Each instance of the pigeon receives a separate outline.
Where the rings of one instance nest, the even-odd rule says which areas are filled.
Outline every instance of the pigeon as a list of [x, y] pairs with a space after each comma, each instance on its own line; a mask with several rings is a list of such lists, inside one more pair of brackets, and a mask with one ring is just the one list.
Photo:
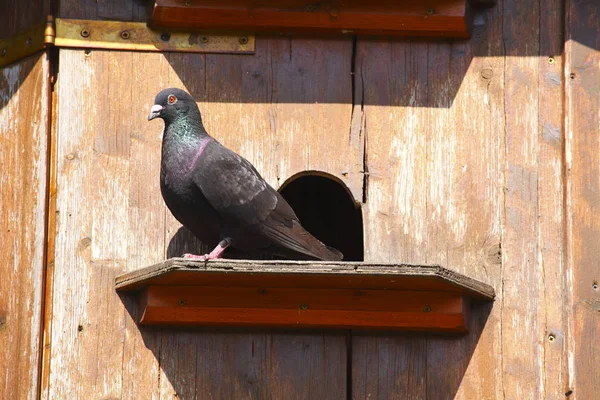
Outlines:
[[224, 146], [208, 134], [203, 125], [200, 111], [193, 97], [181, 89], [169, 88], [158, 93], [148, 116], [148, 122], [158, 117], [164, 120], [160, 178], [160, 187], [164, 201], [175, 218], [202, 242], [214, 248], [210, 253], [202, 255], [185, 254], [184, 257], [206, 260], [220, 258], [228, 247], [247, 252], [272, 246], [285, 248], [310, 258], [328, 261], [338, 261], [344, 258], [342, 253], [332, 247], [326, 246], [304, 229], [294, 211], [284, 198], [265, 181], [253, 165], [247, 160]]

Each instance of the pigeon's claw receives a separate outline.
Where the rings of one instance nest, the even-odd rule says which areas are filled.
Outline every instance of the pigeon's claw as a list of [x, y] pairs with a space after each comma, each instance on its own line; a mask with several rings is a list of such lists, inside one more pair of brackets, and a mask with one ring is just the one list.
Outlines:
[[202, 261], [206, 260], [206, 258], [208, 255], [209, 254], [202, 255], [198, 255], [189, 253], [185, 253], [183, 256], [183, 258], [192, 259], [198, 259]]
[[199, 255], [188, 253], [183, 254], [183, 258], [191, 259], [195, 259], [203, 261], [220, 258], [226, 249], [230, 244], [229, 239], [225, 239], [219, 243], [209, 254]]

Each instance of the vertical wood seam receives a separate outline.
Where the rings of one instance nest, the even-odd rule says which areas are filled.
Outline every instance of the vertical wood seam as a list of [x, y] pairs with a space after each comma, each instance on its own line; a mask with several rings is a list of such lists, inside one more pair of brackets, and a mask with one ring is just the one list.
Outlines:
[[561, 281], [563, 291], [565, 294], [563, 301], [569, 307], [563, 307], [562, 317], [563, 319], [563, 328], [565, 335], [563, 342], [562, 354], [566, 361], [563, 371], [563, 382], [566, 386], [564, 388], [565, 394], [569, 391], [572, 385], [569, 364], [569, 351], [571, 307], [572, 301], [570, 294], [568, 279], [568, 275], [571, 264], [569, 260], [571, 252], [570, 247], [569, 221], [570, 217], [568, 203], [569, 181], [568, 176], [567, 153], [567, 125], [566, 120], [567, 116], [566, 91], [567, 89], [566, 82], [566, 62], [567, 56], [566, 47], [568, 15], [567, 8], [567, 0], [561, 0], [562, 18], [561, 30], [562, 52], [561, 62], [562, 78], [561, 98], [562, 106], [561, 129], [562, 134], [561, 141], [562, 150], [561, 171], [561, 176], [563, 184], [562, 213], [563, 211], [562, 226], [562, 230], [563, 240], [561, 244], [563, 251], [561, 259], [563, 266]]
[[569, 10], [570, 0], [564, 0], [563, 49], [563, 112], [564, 146], [564, 172], [563, 176], [565, 189], [564, 194], [565, 230], [564, 234], [565, 254], [566, 306], [566, 335], [565, 345], [567, 357], [567, 387], [566, 392], [571, 391], [573, 386], [574, 376], [574, 365], [575, 361], [573, 357], [574, 345], [574, 340], [572, 336], [574, 319], [572, 314], [574, 309], [573, 296], [573, 267], [572, 250], [573, 242], [571, 233], [573, 224], [571, 209], [571, 176], [570, 172], [571, 168], [572, 135], [569, 131], [570, 126], [568, 97], [567, 92], [567, 86], [568, 70], [567, 66], [571, 64], [571, 58], [570, 53], [567, 49], [567, 42], [570, 38], [569, 30], [571, 14]]
[[58, 74], [58, 65], [59, 49], [49, 48], [45, 50], [48, 67], [48, 75], [46, 84], [48, 113], [46, 124], [47, 145], [45, 213], [44, 261], [44, 269], [42, 273], [42, 302], [40, 310], [41, 316], [41, 325], [40, 346], [41, 354], [38, 366], [39, 373], [38, 377], [37, 398], [41, 399], [45, 390], [47, 397], [49, 392], [49, 384], [51, 355], [52, 317], [53, 301], [54, 256], [56, 225], [56, 150], [57, 130], [56, 121], [57, 111], [55, 97], [55, 86]]
[[[538, 178], [536, 182], [536, 255], [541, 272], [538, 287], [541, 285], [541, 289], [539, 292], [540, 299], [540, 304], [546, 305], [546, 274], [545, 261], [542, 256], [541, 249], [542, 233], [540, 227], [540, 191], [539, 166], [540, 154], [542, 150], [539, 144], [540, 137], [540, 133], [538, 130], [538, 144], [536, 158], [537, 174]], [[547, 375], [546, 370], [546, 343], [545, 339], [548, 333], [548, 312], [547, 307], [543, 306], [542, 309], [544, 325], [541, 334], [540, 359], [541, 357], [540, 369], [540, 389], [542, 398], [546, 398], [546, 390], [547, 384], [546, 379]], [[539, 130], [541, 119], [541, 98], [542, 82], [541, 69], [539, 66], [542, 61], [542, 34], [541, 30], [542, 22], [542, 0], [538, 0], [538, 6], [539, 10], [538, 19], [538, 35], [537, 39], [538, 43], [538, 60], [537, 101], [537, 115], [538, 119], [537, 124]]]
[[[505, 28], [505, 7], [503, 2], [503, 6], [501, 27], [503, 59], [502, 80], [502, 96], [503, 122], [503, 130], [500, 144], [504, 152], [499, 152], [504, 155], [501, 164], [500, 171], [502, 184], [501, 199], [502, 210], [500, 216], [501, 220], [500, 227], [500, 245], [501, 249], [505, 238], [506, 216], [506, 192], [507, 188], [506, 173], [508, 155], [507, 146], [507, 117], [506, 94], [506, 78], [507, 58]], [[501, 367], [500, 378], [500, 385], [503, 399], [506, 399], [506, 391], [504, 379], [505, 364], [504, 361], [504, 340], [503, 335], [505, 291], [505, 281], [504, 272], [505, 266], [506, 250], [502, 251], [500, 279], [501, 290], [500, 301], [499, 332], [500, 354], [500, 363]]]

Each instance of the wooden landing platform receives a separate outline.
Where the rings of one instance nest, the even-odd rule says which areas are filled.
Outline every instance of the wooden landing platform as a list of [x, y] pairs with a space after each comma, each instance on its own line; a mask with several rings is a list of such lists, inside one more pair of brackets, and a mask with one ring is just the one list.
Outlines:
[[266, 32], [353, 35], [377, 35], [433, 37], [468, 38], [470, 34], [470, 5], [490, 5], [490, 0], [431, 0], [425, 3], [406, 0], [392, 0], [348, 1], [333, 0], [323, 3], [310, 0], [264, 0], [260, 2], [245, 0], [225, 3], [221, 1], [209, 0], [186, 2], [179, 0], [155, 0], [149, 24], [156, 28], [175, 29], [207, 29], [246, 30]]
[[471, 299], [478, 301], [492, 301], [495, 295], [493, 287], [439, 266], [372, 264], [356, 262], [259, 261], [237, 260], [200, 261], [174, 258], [158, 264], [116, 277], [116, 289], [120, 292], [136, 292], [144, 309], [139, 323], [146, 325], [183, 325], [326, 328], [436, 331], [441, 332], [467, 332], [469, 311]]

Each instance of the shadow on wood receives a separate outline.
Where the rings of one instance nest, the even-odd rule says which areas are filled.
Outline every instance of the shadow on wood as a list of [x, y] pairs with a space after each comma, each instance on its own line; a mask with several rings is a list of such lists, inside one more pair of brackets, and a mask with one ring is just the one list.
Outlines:
[[[168, 382], [160, 382], [162, 394], [184, 399], [189, 399], [210, 394], [212, 398], [271, 398], [304, 399], [307, 392], [318, 399], [333, 399], [346, 398], [347, 383], [346, 370], [347, 360], [345, 331], [322, 332], [308, 331], [299, 332], [265, 329], [169, 328], [136, 326], [139, 330], [144, 344], [153, 354], [160, 369], [159, 374], [166, 376]], [[130, 316], [135, 321], [139, 320], [140, 313], [135, 296], [119, 294]]]
[[[422, 398], [451, 399], [455, 397], [474, 353], [492, 307], [491, 303], [473, 302], [469, 331], [465, 336], [445, 336], [432, 334], [329, 330], [305, 330], [301, 332], [282, 329], [254, 328], [194, 328], [152, 327], [138, 325], [141, 314], [136, 297], [130, 294], [119, 294], [132, 320], [132, 329], [139, 329], [144, 345], [153, 353], [158, 365], [170, 384], [163, 383], [167, 393], [173, 389], [180, 398], [194, 398], [196, 393], [210, 393], [217, 398], [230, 398], [237, 396], [256, 398], [304, 398], [307, 389], [316, 390], [317, 398], [343, 398], [351, 394], [352, 398], [401, 398], [415, 396]], [[471, 365], [472, 369], [486, 366]]]
[[[469, 334], [458, 337], [449, 337], [431, 334], [427, 335], [409, 334], [401, 335], [354, 333], [352, 340], [352, 378], [352, 398], [406, 398], [453, 399], [457, 397], [457, 393], [476, 348], [492, 308], [492, 303], [477, 302], [472, 304]], [[486, 368], [486, 366], [471, 366], [471, 368]], [[453, 359], [452, 363], [448, 364], [447, 359]]]
[[[486, 88], [488, 81], [501, 79], [500, 72], [495, 77], [490, 67], [471, 63], [477, 57], [504, 56], [503, 14], [502, 5], [486, 9], [477, 9], [474, 15], [472, 38], [468, 40], [430, 39], [402, 39], [387, 37], [369, 37], [321, 38], [267, 34], [257, 35], [255, 55], [228, 55], [222, 54], [186, 55], [184, 63], [180, 55], [166, 55], [173, 70], [198, 102], [237, 103], [259, 104], [263, 103], [338, 104], [423, 107], [428, 108], [450, 108], [470, 68], [479, 68], [481, 76]], [[204, 75], [219, 83], [217, 91], [197, 83]], [[444, 98], [441, 102], [438, 96], [428, 96], [428, 92], [439, 90], [440, 79], [444, 82]], [[539, 56], [537, 49], [534, 54], [523, 54], [530, 56]]]

